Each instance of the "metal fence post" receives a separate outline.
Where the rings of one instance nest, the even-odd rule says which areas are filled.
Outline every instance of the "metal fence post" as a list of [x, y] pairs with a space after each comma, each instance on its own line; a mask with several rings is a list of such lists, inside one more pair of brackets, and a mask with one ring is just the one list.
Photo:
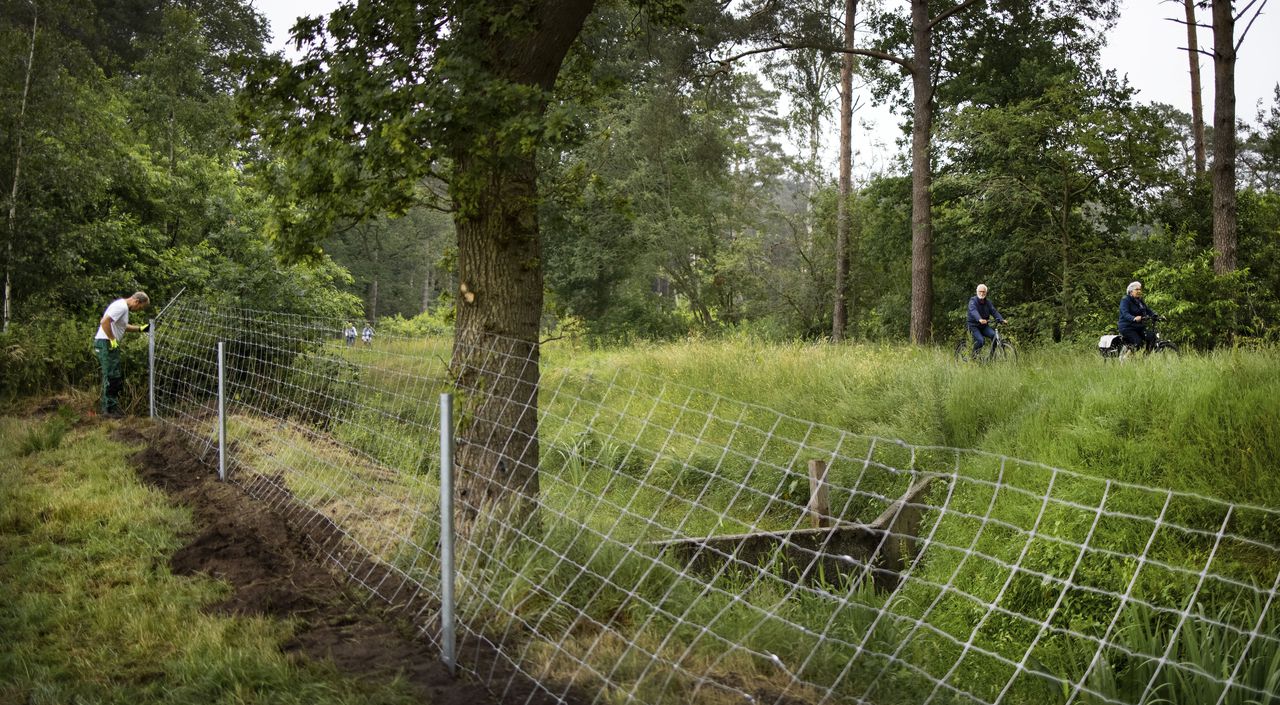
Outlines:
[[219, 449], [218, 472], [219, 480], [225, 481], [226, 477], [225, 459], [226, 451], [225, 379], [225, 359], [225, 342], [219, 341], [217, 345], [218, 389], [218, 441]]
[[455, 673], [456, 667], [455, 643], [454, 566], [454, 548], [453, 457], [452, 394], [442, 393], [440, 397], [440, 455], [441, 459], [440, 498], [441, 525], [440, 532], [441, 562], [441, 648], [442, 658], [451, 675]]
[[148, 327], [148, 369], [149, 391], [149, 418], [155, 418], [156, 414], [155, 393], [155, 331], [154, 327]]

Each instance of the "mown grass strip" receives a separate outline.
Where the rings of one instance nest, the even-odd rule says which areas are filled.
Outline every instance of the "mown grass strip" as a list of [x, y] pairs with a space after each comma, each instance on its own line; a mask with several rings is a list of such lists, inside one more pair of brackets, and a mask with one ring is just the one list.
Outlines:
[[126, 460], [131, 448], [108, 438], [108, 425], [71, 429], [56, 443], [32, 450], [28, 439], [49, 422], [0, 418], [0, 587], [6, 598], [0, 601], [0, 703], [63, 704], [68, 703], [189, 704], [232, 703], [315, 704], [416, 703], [417, 699], [402, 682], [372, 683], [342, 676], [329, 664], [301, 663], [282, 655], [278, 645], [291, 634], [289, 623], [259, 618], [228, 618], [202, 613], [202, 608], [225, 597], [227, 586], [208, 578], [174, 577], [167, 568], [168, 559], [192, 524], [187, 511], [169, 505], [161, 494], [140, 484]]

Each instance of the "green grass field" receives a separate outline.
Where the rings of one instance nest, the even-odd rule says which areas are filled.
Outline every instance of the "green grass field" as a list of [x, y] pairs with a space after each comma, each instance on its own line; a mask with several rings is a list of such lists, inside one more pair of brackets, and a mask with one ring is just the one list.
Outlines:
[[65, 413], [42, 420], [0, 417], [0, 588], [6, 596], [0, 602], [0, 703], [40, 705], [92, 704], [316, 704], [417, 703], [417, 697], [401, 683], [375, 684], [342, 676], [331, 664], [300, 662], [282, 654], [279, 645], [291, 635], [290, 623], [263, 618], [228, 618], [207, 613], [202, 609], [227, 597], [227, 585], [205, 577], [177, 577], [168, 572], [168, 561], [192, 523], [188, 511], [171, 506], [161, 492], [142, 485], [125, 458], [134, 449], [109, 438], [110, 424], [72, 428]]

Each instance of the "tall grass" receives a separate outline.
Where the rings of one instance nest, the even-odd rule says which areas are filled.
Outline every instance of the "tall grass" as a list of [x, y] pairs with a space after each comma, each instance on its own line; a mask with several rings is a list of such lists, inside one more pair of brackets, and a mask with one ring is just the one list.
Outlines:
[[[627, 389], [620, 399], [678, 397], [681, 402], [644, 409], [653, 428], [688, 428], [719, 405], [714, 396], [687, 395], [686, 388], [702, 389], [858, 434], [904, 439], [915, 444], [971, 448], [1017, 457], [1083, 474], [1074, 478], [1020, 464], [1001, 486], [1022, 488], [1023, 496], [976, 483], [960, 486], [935, 531], [933, 551], [887, 609], [889, 625], [911, 625], [904, 643], [887, 651], [923, 670], [895, 682], [894, 693], [910, 692], [909, 683], [941, 678], [962, 678], [967, 692], [993, 700], [1011, 683], [1010, 702], [1053, 702], [1058, 699], [1044, 677], [1020, 675], [984, 651], [1018, 663], [1025, 655], [1041, 674], [1077, 668], [1077, 639], [1109, 639], [1120, 645], [1144, 639], [1131, 627], [1109, 633], [1112, 614], [1122, 614], [1126, 624], [1161, 623], [1193, 598], [1208, 612], [1267, 591], [1280, 568], [1276, 555], [1236, 545], [1215, 550], [1211, 538], [1227, 519], [1221, 504], [1181, 495], [1171, 501], [1164, 520], [1180, 528], [1152, 532], [1150, 521], [1161, 511], [1161, 493], [1130, 490], [1123, 483], [1188, 493], [1259, 507], [1280, 507], [1280, 477], [1273, 468], [1280, 451], [1280, 357], [1275, 350], [1234, 351], [1109, 363], [1087, 352], [1033, 351], [1014, 365], [960, 365], [937, 350], [868, 346], [767, 345], [742, 342], [690, 342], [569, 357], [543, 379], [549, 389], [584, 373]], [[1277, 545], [1280, 533], [1275, 517], [1243, 507], [1230, 516], [1232, 528]], [[608, 439], [624, 438], [657, 453], [655, 440], [628, 421], [597, 413]], [[1264, 643], [1251, 654], [1253, 688], [1275, 687], [1278, 667]], [[700, 430], [699, 441], [710, 447], [733, 445], [732, 428]], [[972, 479], [995, 481], [995, 466], [966, 461], [959, 471]], [[743, 464], [721, 463], [716, 468], [729, 482], [746, 477]], [[1180, 649], [1208, 630], [1201, 621], [1178, 635]], [[1097, 682], [1126, 669], [1108, 660], [1091, 676]], [[1156, 694], [1170, 692], [1181, 670], [1168, 669]], [[668, 447], [666, 455], [694, 459], [684, 465], [697, 467], [697, 451]], [[1224, 579], [1199, 584], [1198, 574], [1210, 568]], [[1242, 702], [1252, 691], [1236, 688], [1227, 702]], [[875, 513], [855, 509], [849, 519], [866, 521]], [[549, 438], [558, 438], [555, 418], [542, 429]], [[561, 447], [548, 466], [575, 455]], [[1146, 607], [1116, 603], [1125, 593]], [[1165, 567], [1136, 563], [1139, 553]], [[876, 701], [897, 701], [881, 687]], [[683, 526], [693, 536], [706, 528], [696, 524]], [[1221, 663], [1207, 672], [1226, 679]], [[994, 614], [982, 605], [999, 603], [1003, 612]], [[581, 439], [590, 431], [575, 428], [570, 438]], [[652, 486], [691, 489], [659, 480]]]
[[553, 384], [560, 367], [574, 374], [590, 372], [601, 378], [622, 370], [641, 380], [638, 392], [656, 395], [664, 383], [686, 385], [854, 433], [902, 439], [910, 443], [979, 449], [1118, 480], [1267, 506], [1280, 506], [1280, 474], [1273, 472], [1280, 446], [1280, 349], [1234, 350], [1117, 362], [1103, 360], [1092, 350], [1049, 349], [1024, 351], [1019, 362], [1005, 365], [957, 365], [945, 351], [929, 348], [864, 345], [769, 344], [749, 341], [701, 341], [577, 354], [547, 346], [547, 384]]
[[57, 448], [79, 418], [69, 406], [60, 406], [52, 416], [30, 428], [22, 435], [18, 445], [17, 456], [22, 457], [36, 453]]

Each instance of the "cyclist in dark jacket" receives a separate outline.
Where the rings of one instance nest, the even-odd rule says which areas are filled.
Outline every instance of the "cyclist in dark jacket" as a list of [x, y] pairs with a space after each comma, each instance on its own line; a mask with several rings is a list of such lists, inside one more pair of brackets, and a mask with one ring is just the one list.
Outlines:
[[1153, 349], [1156, 341], [1155, 333], [1146, 328], [1146, 322], [1160, 318], [1157, 314], [1143, 302], [1143, 291], [1141, 282], [1135, 281], [1128, 285], [1125, 296], [1121, 300], [1119, 310], [1119, 331], [1125, 342], [1131, 345], [1137, 346], [1142, 345], [1147, 352]]
[[988, 287], [984, 284], [979, 284], [976, 289], [976, 295], [969, 300], [968, 308], [967, 327], [974, 340], [973, 355], [977, 356], [988, 338], [994, 339], [995, 334], [990, 325], [991, 319], [1003, 324], [1005, 320], [987, 297]]

